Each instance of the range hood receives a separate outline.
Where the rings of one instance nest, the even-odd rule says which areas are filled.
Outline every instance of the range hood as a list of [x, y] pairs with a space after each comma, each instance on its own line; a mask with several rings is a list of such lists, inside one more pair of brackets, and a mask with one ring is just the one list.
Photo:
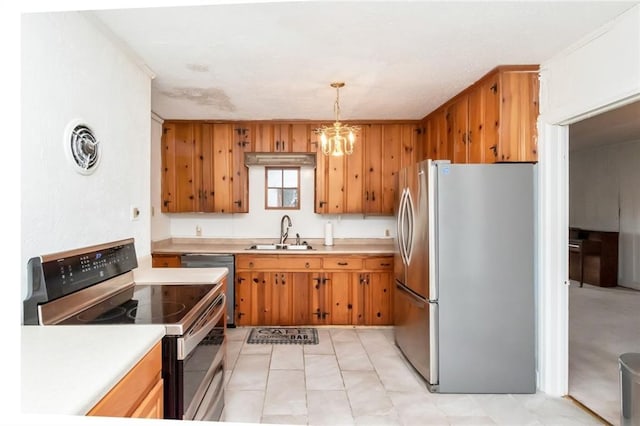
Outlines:
[[245, 166], [278, 166], [282, 167], [291, 166], [316, 166], [316, 154], [314, 153], [273, 152], [252, 152], [248, 153], [245, 153]]

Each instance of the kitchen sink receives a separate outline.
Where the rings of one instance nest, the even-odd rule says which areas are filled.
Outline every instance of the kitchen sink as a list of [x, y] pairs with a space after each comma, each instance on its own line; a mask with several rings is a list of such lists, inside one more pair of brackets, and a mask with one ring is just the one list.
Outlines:
[[256, 244], [248, 248], [251, 250], [310, 250], [313, 248], [309, 245], [305, 244]]

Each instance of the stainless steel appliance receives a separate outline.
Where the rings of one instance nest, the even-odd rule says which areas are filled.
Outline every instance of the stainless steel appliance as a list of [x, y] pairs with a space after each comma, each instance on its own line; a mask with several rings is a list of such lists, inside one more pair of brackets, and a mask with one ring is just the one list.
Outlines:
[[235, 262], [233, 254], [204, 253], [189, 253], [181, 255], [181, 261], [182, 267], [191, 268], [202, 268], [223, 267], [228, 269], [226, 293], [226, 302], [227, 308], [226, 321], [227, 327], [235, 327], [234, 309], [235, 305]]
[[224, 281], [218, 284], [144, 284], [134, 282], [133, 271], [138, 266], [133, 238], [79, 249], [36, 257], [29, 260], [28, 267], [29, 294], [23, 305], [24, 325], [38, 325], [127, 324], [133, 326], [137, 324], [160, 324], [165, 326], [166, 334], [162, 342], [162, 375], [164, 383], [164, 417], [170, 419], [219, 420], [224, 404], [225, 306]]
[[397, 232], [397, 251], [395, 257], [395, 341], [408, 360], [426, 380], [431, 392], [454, 393], [534, 393], [536, 388], [535, 372], [534, 215], [534, 164], [451, 164], [447, 161], [427, 160], [401, 170], [398, 176], [398, 200], [396, 204]]

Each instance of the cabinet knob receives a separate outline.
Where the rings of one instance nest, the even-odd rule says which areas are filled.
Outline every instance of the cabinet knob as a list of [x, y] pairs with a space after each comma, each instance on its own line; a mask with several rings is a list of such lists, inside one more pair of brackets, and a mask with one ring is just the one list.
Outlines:
[[253, 262], [249, 262], [249, 267], [251, 268], [255, 267], [254, 266]]
[[310, 264], [309, 262], [305, 262], [305, 267], [306, 269], [310, 268]]

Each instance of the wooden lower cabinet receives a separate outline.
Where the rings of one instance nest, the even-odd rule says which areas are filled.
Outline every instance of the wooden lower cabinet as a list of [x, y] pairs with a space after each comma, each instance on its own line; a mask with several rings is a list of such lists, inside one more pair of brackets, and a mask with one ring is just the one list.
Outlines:
[[161, 342], [159, 342], [130, 370], [128, 374], [109, 391], [86, 415], [91, 416], [122, 417], [150, 418], [159, 419], [163, 418], [163, 381], [161, 376], [162, 362]]
[[177, 254], [152, 254], [152, 267], [156, 268], [159, 267], [170, 267], [181, 268], [181, 256]]
[[[392, 256], [346, 256], [314, 257], [275, 255], [236, 255], [236, 324], [240, 326], [335, 325], [393, 325], [392, 301]], [[306, 271], [288, 271], [287, 266], [294, 269], [298, 268]]]

